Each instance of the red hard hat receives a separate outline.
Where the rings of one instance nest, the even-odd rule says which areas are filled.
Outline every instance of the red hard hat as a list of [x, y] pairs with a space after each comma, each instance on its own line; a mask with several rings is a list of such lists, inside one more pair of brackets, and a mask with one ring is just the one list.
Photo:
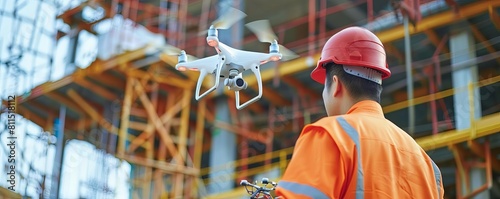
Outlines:
[[358, 27], [350, 27], [340, 31], [331, 37], [325, 44], [321, 53], [321, 57], [317, 64], [316, 68], [311, 72], [311, 78], [319, 83], [324, 84], [326, 75], [326, 71], [324, 67], [325, 64], [333, 62], [337, 64], [349, 66], [359, 66], [374, 69], [382, 74], [382, 79], [389, 77], [391, 73], [386, 62], [386, 54], [382, 43], [378, 37], [370, 31], [364, 28]]

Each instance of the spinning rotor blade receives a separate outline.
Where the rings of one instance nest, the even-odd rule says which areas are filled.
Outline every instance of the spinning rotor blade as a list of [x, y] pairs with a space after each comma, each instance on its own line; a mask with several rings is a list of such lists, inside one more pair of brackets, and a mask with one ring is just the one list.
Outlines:
[[[157, 50], [159, 50], [163, 53], [167, 55], [174, 56], [178, 56], [184, 51], [174, 46], [168, 44], [161, 47]], [[198, 59], [200, 59], [196, 57], [188, 54], [186, 54], [188, 59], [188, 61], [193, 61]]]
[[246, 24], [247, 28], [248, 28], [257, 36], [258, 40], [262, 42], [266, 42], [270, 43], [277, 39], [276, 35], [272, 29], [270, 22], [267, 20], [257, 20], [259, 21], [254, 21]]
[[[278, 39], [272, 28], [270, 23], [269, 20], [257, 20], [259, 21], [254, 21], [247, 24], [246, 25], [257, 37], [259, 41], [264, 42], [272, 43], [276, 41]], [[284, 45], [279, 45], [280, 53], [283, 55], [282, 60], [285, 61], [293, 59], [299, 57], [297, 54], [283, 46]]]
[[294, 52], [289, 49], [288, 49], [282, 45], [279, 45], [280, 52], [282, 55], [282, 59], [280, 60], [285, 61], [286, 61], [294, 59], [299, 57], [299, 55], [298, 55]]
[[235, 8], [231, 7], [227, 10], [227, 11], [212, 23], [215, 29], [227, 29], [233, 25], [233, 24], [242, 19], [246, 17], [247, 15], [243, 12]]
[[163, 53], [167, 54], [168, 55], [178, 55], [180, 54], [182, 50], [174, 46], [170, 45], [166, 45], [158, 49]]

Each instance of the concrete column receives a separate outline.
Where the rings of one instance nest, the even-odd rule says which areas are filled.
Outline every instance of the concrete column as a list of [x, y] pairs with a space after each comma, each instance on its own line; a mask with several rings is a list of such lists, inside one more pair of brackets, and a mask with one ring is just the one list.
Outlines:
[[78, 41], [80, 36], [80, 31], [75, 29], [75, 30], [72, 31], [76, 32], [72, 35], [69, 35], [70, 45], [69, 43], [68, 55], [67, 53], [68, 58], [67, 65], [66, 65], [64, 74], [65, 76], [71, 74], [75, 71], [77, 66], [76, 65], [75, 63], [78, 49]]
[[[213, 170], [210, 174], [210, 183], [207, 188], [208, 194], [212, 194], [229, 191], [234, 188], [234, 179], [232, 178], [236, 168], [232, 165], [220, 167], [223, 165], [235, 161], [237, 156], [237, 142], [236, 135], [223, 129], [213, 129], [212, 134], [212, 147], [210, 151], [210, 166]], [[241, 20], [233, 25], [230, 29], [224, 30], [218, 30], [219, 41], [235, 48], [240, 48], [236, 45], [243, 39], [244, 22]], [[227, 101], [227, 98], [223, 96], [223, 90], [227, 88], [220, 84], [215, 92], [219, 95], [216, 100], [215, 111], [215, 118], [224, 122], [231, 123], [231, 118]], [[217, 4], [218, 16], [222, 15], [230, 6], [243, 11], [243, 0], [219, 0]], [[223, 83], [224, 79], [221, 79], [220, 83]]]
[[[477, 82], [478, 78], [477, 65], [466, 66], [461, 63], [476, 58], [476, 53], [474, 38], [472, 34], [467, 31], [461, 31], [451, 36], [450, 40], [451, 60], [453, 71], [452, 76], [454, 88], [467, 88], [468, 84], [472, 82]], [[470, 104], [468, 91], [465, 92], [455, 91], [454, 100], [455, 105], [454, 108], [456, 128], [457, 130], [466, 129], [471, 127], [470, 119]], [[472, 189], [475, 189], [486, 183], [486, 175], [483, 169], [472, 169], [470, 173], [469, 172]], [[474, 95], [474, 114], [475, 118], [481, 117], [481, 109], [479, 88], [473, 89]], [[489, 192], [486, 191], [473, 198], [478, 199], [485, 199], [489, 198]]]
[[[453, 70], [452, 76], [454, 88], [467, 88], [468, 84], [472, 82], [477, 82], [478, 76], [477, 65], [465, 66], [461, 63], [476, 58], [474, 37], [469, 31], [463, 31], [451, 36], [450, 40], [451, 58], [451, 62]], [[456, 127], [458, 130], [470, 128], [470, 114], [469, 95], [467, 91], [465, 92], [455, 91], [454, 100], [455, 105], [454, 108]], [[480, 93], [478, 88], [474, 88], [474, 114], [476, 118], [482, 117], [481, 116]]]
[[54, 125], [55, 131], [54, 133], [57, 140], [56, 145], [56, 152], [55, 152], [53, 169], [52, 173], [50, 198], [59, 198], [60, 188], [61, 181], [61, 177], [63, 161], [65, 144], [64, 137], [64, 133], [66, 113], [66, 106], [62, 105], [59, 112], [59, 118], [56, 120]]

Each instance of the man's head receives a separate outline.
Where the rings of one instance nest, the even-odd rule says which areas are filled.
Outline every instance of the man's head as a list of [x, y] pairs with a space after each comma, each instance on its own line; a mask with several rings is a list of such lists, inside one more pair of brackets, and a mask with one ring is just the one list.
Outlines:
[[325, 66], [326, 74], [324, 87], [322, 95], [326, 111], [329, 116], [343, 114], [351, 107], [346, 107], [347, 105], [356, 103], [356, 102], [364, 100], [370, 100], [380, 102], [380, 95], [382, 91], [382, 85], [370, 80], [350, 74], [345, 71], [344, 66], [332, 63], [330, 63]]
[[368, 30], [360, 27], [350, 27], [340, 31], [331, 37], [324, 45], [317, 67], [312, 71], [311, 76], [315, 81], [325, 85], [323, 96], [328, 115], [333, 115], [344, 114], [355, 102], [368, 99], [369, 100], [380, 101], [381, 86], [382, 80], [390, 76], [391, 73], [387, 67], [384, 47], [378, 37]]

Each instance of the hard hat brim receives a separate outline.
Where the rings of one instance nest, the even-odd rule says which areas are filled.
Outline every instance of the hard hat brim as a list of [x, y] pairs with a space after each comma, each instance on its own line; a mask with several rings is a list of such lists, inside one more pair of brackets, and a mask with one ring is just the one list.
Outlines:
[[[319, 61], [316, 67], [311, 73], [310, 75], [313, 80], [321, 84], [325, 84], [326, 76], [326, 72], [325, 65], [329, 63], [334, 63], [342, 65], [347, 64], [353, 64], [352, 60], [350, 63], [342, 63], [344, 62], [338, 60], [334, 61], [330, 59], [327, 60], [323, 60]], [[360, 63], [358, 64], [354, 64], [355, 65], [374, 69], [382, 73], [382, 79], [385, 79], [391, 76], [391, 72], [387, 68], [382, 68], [375, 66], [368, 65]]]

